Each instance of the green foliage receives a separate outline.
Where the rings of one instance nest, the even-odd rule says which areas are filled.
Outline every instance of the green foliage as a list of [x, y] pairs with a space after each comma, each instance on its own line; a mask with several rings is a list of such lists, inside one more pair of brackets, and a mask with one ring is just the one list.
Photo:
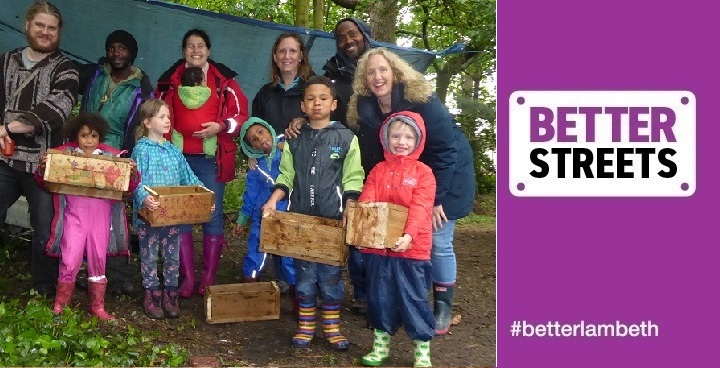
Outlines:
[[245, 172], [240, 172], [235, 179], [227, 183], [225, 190], [223, 201], [223, 211], [226, 213], [238, 212], [242, 205], [242, 196], [245, 189]]
[[285, 24], [292, 25], [294, 21], [294, 10], [292, 2], [279, 2], [276, 0], [257, 0], [247, 1], [225, 0], [170, 0], [170, 2], [187, 6], [193, 8], [206, 10], [221, 13], [251, 18]]
[[480, 224], [495, 225], [496, 221], [495, 216], [482, 215], [474, 214], [474, 213], [469, 215], [458, 220], [457, 223], [458, 225], [475, 224]]
[[174, 345], [159, 345], [130, 326], [124, 327], [115, 325], [99, 326], [97, 318], [84, 319], [85, 314], [67, 308], [61, 316], [54, 316], [44, 299], [33, 298], [23, 307], [17, 299], [0, 301], [0, 366], [178, 366], [187, 361], [188, 353], [184, 349]]
[[457, 101], [458, 107], [462, 112], [456, 116], [461, 128], [468, 137], [474, 154], [474, 165], [479, 195], [495, 193], [496, 170], [493, 160], [493, 156], [496, 150], [496, 133], [495, 100], [494, 96], [487, 94], [484, 100], [471, 98], [466, 96], [458, 96]]

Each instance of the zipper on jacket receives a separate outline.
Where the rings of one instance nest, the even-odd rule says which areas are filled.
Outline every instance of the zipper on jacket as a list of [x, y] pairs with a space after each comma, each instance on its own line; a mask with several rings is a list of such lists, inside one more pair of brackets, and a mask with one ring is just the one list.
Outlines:
[[340, 213], [343, 213], [343, 203], [341, 191], [339, 187], [340, 186], [336, 186], [336, 192], [339, 198], [340, 206], [339, 204], [339, 209]]

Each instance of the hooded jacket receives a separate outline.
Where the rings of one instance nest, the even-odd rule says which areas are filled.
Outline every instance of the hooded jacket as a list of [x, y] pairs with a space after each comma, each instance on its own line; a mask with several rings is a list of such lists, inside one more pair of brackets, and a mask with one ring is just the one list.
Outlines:
[[[111, 77], [111, 66], [105, 62], [105, 58], [101, 58], [98, 64], [83, 65], [81, 68], [80, 79], [82, 95], [81, 108], [83, 112], [97, 113], [103, 116], [108, 122], [110, 129], [104, 142], [118, 149], [125, 150], [130, 155], [135, 142], [135, 131], [140, 121], [139, 108], [142, 103], [153, 96], [153, 89], [148, 76], [139, 68], [131, 66], [133, 72], [127, 80], [120, 83], [107, 97], [105, 96]], [[105, 102], [101, 103], [103, 98], [107, 98]]]
[[[459, 129], [456, 122], [446, 107], [434, 93], [427, 97], [417, 92], [421, 90], [411, 82], [404, 83], [395, 83], [392, 90], [391, 101], [391, 112], [408, 111], [419, 114], [425, 122], [427, 136], [425, 149], [418, 159], [433, 169], [437, 185], [435, 200], [435, 205], [442, 205], [444, 213], [449, 220], [456, 220], [471, 213], [476, 192], [476, 182], [472, 149], [467, 138]], [[348, 122], [350, 126], [359, 125], [358, 137], [362, 150], [362, 163], [365, 170], [370, 170], [383, 158], [382, 149], [377, 135], [381, 124], [388, 116], [381, 111], [376, 97], [371, 92], [370, 96], [354, 96], [348, 107]]]
[[302, 125], [298, 138], [288, 140], [285, 144], [280, 166], [281, 173], [273, 189], [282, 189], [286, 195], [290, 194], [290, 211], [298, 213], [335, 219], [340, 219], [347, 199], [356, 199], [361, 191], [364, 174], [360, 161], [360, 154], [357, 138], [349, 129], [336, 121], [321, 129], [312, 129], [309, 124]]
[[186, 186], [197, 185], [203, 185], [187, 163], [184, 157], [177, 147], [166, 140], [161, 143], [152, 140], [146, 137], [143, 137], [137, 141], [131, 158], [137, 163], [137, 169], [141, 174], [141, 181], [133, 194], [133, 216], [135, 227], [144, 222], [137, 217], [137, 210], [144, 207], [144, 200], [150, 194], [143, 186], [175, 186], [182, 185]]
[[[261, 209], [270, 197], [272, 193], [275, 180], [280, 175], [280, 163], [283, 152], [277, 149], [277, 144], [285, 139], [278, 139], [274, 130], [270, 124], [259, 118], [255, 117], [251, 117], [241, 128], [240, 137], [241, 147], [243, 151], [248, 157], [257, 159], [258, 165], [256, 169], [249, 170], [246, 175], [245, 189], [243, 193], [243, 202], [237, 224], [246, 225], [249, 218], [259, 224], [262, 217]], [[252, 148], [244, 139], [248, 129], [254, 124], [260, 124], [267, 128], [273, 138], [273, 142], [270, 154]], [[287, 201], [278, 201], [276, 209], [280, 211], [285, 211], [288, 205]]]
[[[208, 59], [209, 66], [207, 73], [207, 79], [213, 78], [216, 86], [216, 93], [219, 98], [220, 107], [215, 121], [221, 124], [221, 131], [217, 135], [217, 151], [215, 156], [217, 167], [216, 180], [220, 182], [229, 182], [235, 178], [237, 145], [232, 138], [238, 136], [241, 125], [248, 119], [248, 101], [242, 90], [234, 78], [237, 74], [225, 65]], [[157, 85], [156, 96], [166, 102], [170, 107], [182, 104], [177, 91], [181, 84], [181, 76], [185, 68], [185, 59], [180, 59], [159, 78]], [[182, 119], [182, 116], [176, 116], [171, 107], [171, 132], [175, 129], [176, 119]], [[170, 132], [165, 138], [170, 139]]]
[[[352, 84], [357, 64], [357, 60], [353, 60], [347, 56], [344, 52], [338, 49], [335, 55], [328, 60], [323, 67], [326, 77], [330, 78], [334, 83], [338, 102], [337, 107], [330, 119], [338, 121], [346, 125], [346, 120], [347, 106], [353, 93]], [[340, 24], [346, 21], [350, 21], [354, 23], [362, 33], [365, 41], [365, 51], [370, 50], [372, 45], [371, 28], [366, 23], [359, 19], [355, 18], [344, 18], [337, 22], [333, 34], [335, 35]]]
[[[110, 256], [129, 255], [129, 237], [127, 219], [124, 201], [116, 201], [107, 199], [111, 204], [111, 223], [107, 225], [111, 226], [110, 237], [106, 253]], [[47, 255], [55, 257], [61, 257], [61, 251], [60, 244], [63, 236], [65, 207], [67, 203], [65, 195], [61, 194], [53, 194], [54, 213], [50, 230], [50, 236], [46, 245], [46, 251]], [[114, 156], [118, 156], [124, 152], [104, 143], [100, 143], [98, 147], [105, 155]], [[138, 174], [134, 177], [131, 177], [128, 192], [134, 191], [140, 182], [140, 178]], [[72, 149], [76, 149], [79, 145], [75, 142], [69, 142], [68, 144], [55, 148], [59, 150]], [[41, 186], [42, 177], [36, 171], [36, 179]]]
[[[387, 202], [403, 206], [409, 209], [404, 232], [412, 237], [411, 247], [404, 252], [396, 252], [389, 249], [362, 249], [361, 253], [369, 253], [389, 256], [422, 260], [430, 260], [432, 243], [432, 211], [436, 188], [435, 180], [432, 169], [418, 160], [424, 149], [426, 138], [426, 133], [424, 121], [420, 115], [412, 112], [402, 111], [389, 117], [383, 124], [379, 132], [379, 138], [384, 148], [385, 161], [378, 163], [371, 171], [365, 182], [362, 192], [358, 200], [368, 202]], [[418, 138], [416, 148], [406, 157], [389, 152], [388, 139], [389, 126], [394, 120], [409, 119], [415, 123], [415, 131]]]

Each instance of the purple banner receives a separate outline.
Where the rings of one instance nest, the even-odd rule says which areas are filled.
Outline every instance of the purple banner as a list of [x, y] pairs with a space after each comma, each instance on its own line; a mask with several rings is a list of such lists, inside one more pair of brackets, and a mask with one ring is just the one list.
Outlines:
[[[498, 55], [497, 298], [497, 363], [499, 368], [559, 367], [717, 367], [717, 340], [714, 333], [720, 325], [719, 278], [720, 249], [717, 231], [720, 227], [716, 210], [720, 207], [719, 158], [720, 116], [711, 110], [720, 104], [719, 6], [710, 1], [689, 1], [673, 2], [614, 0], [594, 2], [562, 0], [538, 1], [498, 1]], [[510, 98], [514, 91], [691, 91], [696, 103], [696, 189], [688, 197], [561, 197], [516, 197], [511, 192], [509, 178]]]

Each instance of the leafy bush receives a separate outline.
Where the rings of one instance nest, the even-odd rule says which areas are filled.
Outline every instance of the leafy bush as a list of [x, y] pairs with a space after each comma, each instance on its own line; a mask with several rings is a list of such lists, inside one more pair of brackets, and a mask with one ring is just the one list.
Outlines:
[[234, 213], [238, 212], [242, 204], [242, 196], [245, 189], [245, 172], [239, 172], [235, 179], [227, 183], [225, 190], [223, 201], [223, 213]]
[[99, 325], [97, 318], [84, 319], [85, 315], [67, 308], [61, 316], [54, 316], [44, 299], [32, 298], [23, 308], [17, 299], [0, 301], [0, 366], [179, 366], [187, 361], [188, 352], [175, 345], [157, 345], [130, 325], [126, 327], [111, 323]]
[[474, 166], [478, 188], [478, 194], [482, 195], [494, 193], [496, 186], [496, 174], [495, 165], [492, 154], [496, 151], [496, 139], [495, 128], [496, 124], [495, 115], [495, 102], [491, 97], [484, 101], [470, 98], [463, 96], [459, 96], [457, 100], [458, 106], [463, 112], [455, 116], [461, 128], [469, 139], [471, 147], [474, 153]]

